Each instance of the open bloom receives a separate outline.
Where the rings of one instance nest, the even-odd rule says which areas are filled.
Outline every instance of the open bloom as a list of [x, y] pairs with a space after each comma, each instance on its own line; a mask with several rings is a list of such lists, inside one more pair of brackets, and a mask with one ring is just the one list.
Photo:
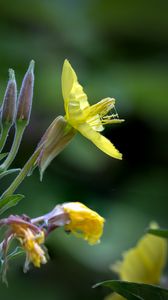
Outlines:
[[115, 107], [115, 99], [109, 97], [102, 100], [96, 104], [91, 106], [90, 105], [87, 99], [87, 95], [85, 94], [81, 85], [79, 84], [77, 76], [75, 72], [68, 61], [69, 60], [65, 60], [63, 67], [62, 76], [62, 91], [64, 100], [65, 114], [66, 112], [65, 118], [69, 124], [83, 135], [90, 140], [99, 148], [108, 155], [118, 159], [122, 158], [121, 154], [109, 140], [99, 133], [104, 130], [104, 125], [109, 124], [123, 122], [119, 119], [116, 113], [109, 114]]
[[70, 222], [66, 225], [65, 226], [65, 230], [69, 231], [76, 235], [77, 237], [81, 237], [85, 239], [88, 243], [92, 245], [98, 243], [103, 232], [104, 220], [101, 216], [94, 211], [90, 209], [83, 204], [78, 202], [73, 202], [71, 203], [66, 203], [62, 206], [64, 210], [68, 215], [70, 219]]
[[[145, 234], [140, 240], [135, 247], [127, 251], [123, 255], [123, 260], [119, 261], [112, 265], [111, 269], [118, 274], [120, 279], [126, 281], [139, 283], [154, 284], [159, 284], [160, 282], [163, 269], [165, 266], [167, 255], [167, 241], [160, 237], [154, 236], [149, 234]], [[105, 298], [105, 300], [122, 300], [126, 298], [114, 293]], [[156, 229], [157, 225], [156, 224], [152, 224], [151, 227]]]
[[[46, 131], [41, 140], [38, 146], [41, 148], [40, 154], [35, 164], [39, 166], [40, 169], [41, 179], [45, 170], [49, 164], [68, 144], [77, 132], [79, 132], [94, 143], [97, 147], [108, 155], [117, 159], [122, 159], [122, 155], [109, 140], [100, 133], [104, 130], [104, 125], [122, 122], [124, 120], [119, 119], [115, 109], [115, 99], [108, 97], [91, 106], [87, 100], [87, 96], [84, 92], [82, 87], [79, 83], [75, 72], [68, 61], [69, 60], [65, 60], [62, 72], [62, 91], [64, 100], [65, 116], [58, 116], [52, 123]], [[114, 113], [110, 112], [114, 111]]]

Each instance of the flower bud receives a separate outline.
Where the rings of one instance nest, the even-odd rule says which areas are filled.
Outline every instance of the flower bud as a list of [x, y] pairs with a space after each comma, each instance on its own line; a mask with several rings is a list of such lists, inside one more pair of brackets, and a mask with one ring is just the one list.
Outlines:
[[9, 69], [9, 79], [5, 93], [3, 102], [1, 116], [1, 120], [2, 126], [4, 126], [6, 125], [10, 127], [13, 125], [15, 118], [16, 108], [17, 90], [16, 82], [15, 78], [15, 74], [13, 70], [11, 69]]
[[69, 223], [65, 225], [65, 230], [72, 232], [75, 235], [80, 238], [82, 238], [87, 241], [90, 245], [93, 245], [100, 242], [100, 237], [101, 237], [103, 233], [103, 229], [105, 220], [100, 215], [83, 204], [79, 202], [71, 202], [69, 203], [64, 203], [62, 206], [64, 210], [68, 215], [70, 219]]
[[20, 121], [18, 122], [24, 121], [25, 124], [28, 125], [30, 117], [32, 104], [33, 95], [34, 79], [34, 62], [33, 59], [30, 63], [29, 67], [24, 77], [20, 91], [18, 99], [17, 117], [16, 118], [17, 122]]
[[36, 162], [36, 165], [38, 165], [40, 170], [40, 175], [42, 181], [43, 174], [45, 170], [50, 163], [65, 147], [71, 140], [75, 134], [76, 130], [70, 126], [62, 116], [58, 116], [52, 123], [46, 131], [39, 144], [38, 147], [41, 147], [41, 151], [39, 156]]

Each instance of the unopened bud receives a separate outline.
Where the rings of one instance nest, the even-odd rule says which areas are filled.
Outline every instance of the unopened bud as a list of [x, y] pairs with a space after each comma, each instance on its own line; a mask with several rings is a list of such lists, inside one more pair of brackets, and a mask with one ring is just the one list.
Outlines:
[[24, 77], [20, 91], [18, 99], [17, 118], [16, 116], [17, 123], [19, 121], [24, 121], [26, 125], [28, 125], [30, 117], [31, 111], [33, 94], [34, 80], [34, 62], [33, 59], [30, 63], [29, 67]]
[[39, 144], [38, 147], [41, 147], [41, 151], [39, 156], [36, 162], [36, 165], [38, 165], [40, 170], [40, 175], [42, 181], [43, 174], [45, 170], [53, 159], [60, 153], [71, 140], [75, 134], [76, 133], [75, 129], [70, 126], [62, 116], [58, 116], [52, 123], [46, 131]]
[[7, 125], [8, 126], [12, 126], [15, 120], [16, 107], [17, 91], [15, 76], [14, 71], [11, 69], [9, 69], [9, 79], [5, 93], [2, 107], [1, 118], [1, 122], [3, 126]]

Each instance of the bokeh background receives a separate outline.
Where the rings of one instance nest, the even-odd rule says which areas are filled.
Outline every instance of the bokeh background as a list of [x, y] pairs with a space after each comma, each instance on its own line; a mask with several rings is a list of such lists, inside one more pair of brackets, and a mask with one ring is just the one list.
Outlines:
[[[101, 244], [90, 247], [85, 242], [65, 233], [61, 230], [53, 232], [46, 242], [51, 260], [39, 270], [33, 269], [23, 275], [22, 266], [25, 258], [16, 259], [12, 262], [8, 273], [9, 287], [0, 284], [1, 299], [8, 300], [13, 298], [24, 299], [75, 300], [100, 300], [109, 292], [105, 289], [92, 289], [92, 285], [99, 281], [115, 278], [108, 266], [120, 257], [122, 252], [135, 244], [138, 238], [143, 235], [150, 222], [155, 219], [161, 226], [168, 226], [167, 212], [168, 208], [168, 172], [167, 168], [168, 156], [168, 35], [168, 1], [147, 1], [67, 0], [56, 1], [52, 0], [0, 0], [0, 95], [2, 100], [7, 80], [9, 67], [15, 68], [19, 91], [23, 76], [32, 57], [36, 62], [34, 101], [31, 122], [25, 133], [19, 153], [13, 166], [23, 166], [35, 147], [44, 131], [56, 116], [64, 113], [60, 79], [63, 60], [68, 57], [89, 97], [90, 102], [94, 103], [107, 96], [116, 97], [116, 107], [120, 117], [125, 119], [125, 123], [108, 126], [103, 134], [109, 138], [124, 155], [123, 161], [118, 161], [108, 157], [83, 137], [78, 134], [71, 143], [52, 163], [47, 170], [42, 183], [40, 184], [38, 170], [20, 186], [19, 193], [25, 193], [26, 198], [9, 213], [25, 213], [33, 217], [47, 212], [58, 203], [69, 201], [80, 201], [97, 211], [106, 219], [105, 230]], [[12, 176], [1, 181], [1, 189], [12, 180]], [[11, 132], [6, 149], [10, 148], [13, 132]]]

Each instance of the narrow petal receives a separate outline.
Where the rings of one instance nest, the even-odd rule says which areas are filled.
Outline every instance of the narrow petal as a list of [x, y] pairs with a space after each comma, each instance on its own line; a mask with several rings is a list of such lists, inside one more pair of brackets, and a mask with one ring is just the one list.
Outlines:
[[89, 104], [87, 100], [87, 95], [84, 93], [83, 88], [79, 83], [75, 72], [71, 66], [68, 60], [65, 60], [64, 62], [62, 74], [62, 90], [64, 101], [66, 115], [68, 119], [79, 118], [82, 116], [82, 110], [83, 110], [90, 105]]
[[99, 133], [93, 130], [88, 124], [84, 123], [84, 124], [79, 125], [77, 129], [80, 133], [93, 142], [97, 147], [108, 155], [117, 159], [122, 159], [122, 155], [108, 139]]
[[90, 116], [92, 116], [98, 114], [101, 116], [102, 116], [106, 115], [109, 111], [113, 109], [115, 104], [115, 99], [113, 98], [108, 97], [103, 99], [102, 100], [95, 104], [90, 107], [90, 113], [89, 111]]
[[77, 77], [74, 71], [71, 67], [70, 62], [69, 64], [68, 60], [65, 60], [63, 65], [62, 76], [62, 90], [64, 101], [67, 102], [74, 83], [75, 82], [77, 81]]

